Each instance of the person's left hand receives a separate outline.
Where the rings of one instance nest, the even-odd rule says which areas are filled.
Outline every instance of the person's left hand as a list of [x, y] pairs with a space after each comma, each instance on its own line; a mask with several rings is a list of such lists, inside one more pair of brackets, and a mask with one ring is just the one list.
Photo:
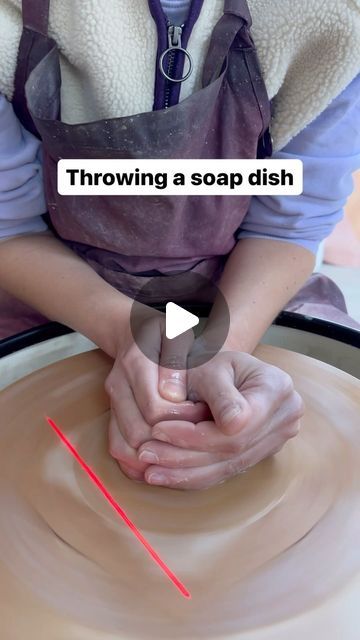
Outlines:
[[281, 449], [288, 439], [293, 437], [299, 432], [299, 422], [303, 412], [303, 402], [295, 390], [290, 376], [281, 370], [245, 353], [221, 352], [207, 363], [188, 371], [188, 398], [196, 402], [203, 401], [209, 406], [213, 419], [195, 423], [179, 420], [163, 421], [155, 425], [152, 432], [154, 439], [141, 445], [138, 451], [139, 460], [150, 464], [145, 473], [145, 480], [150, 484], [182, 489], [203, 489], [222, 482], [240, 473]]

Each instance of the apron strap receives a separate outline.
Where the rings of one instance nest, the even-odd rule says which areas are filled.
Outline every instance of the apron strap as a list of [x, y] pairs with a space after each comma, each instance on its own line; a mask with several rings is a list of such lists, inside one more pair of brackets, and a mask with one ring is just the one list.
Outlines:
[[47, 37], [48, 31], [50, 2], [51, 0], [22, 0], [22, 8], [23, 26], [43, 35]]
[[225, 0], [224, 9], [224, 13], [226, 14], [230, 13], [236, 15], [244, 20], [247, 27], [250, 28], [252, 24], [252, 20], [249, 8], [246, 0]]
[[224, 7], [224, 13], [215, 26], [211, 38], [208, 52], [205, 61], [203, 70], [202, 83], [203, 87], [207, 86], [213, 81], [219, 77], [222, 72], [225, 63], [230, 50], [239, 32], [242, 31], [243, 46], [252, 47], [252, 42], [249, 29], [252, 23], [251, 15], [246, 0], [225, 0]]
[[47, 35], [48, 29], [50, 0], [22, 0], [23, 30], [19, 46], [16, 71], [14, 81], [14, 93], [12, 101], [14, 110], [18, 118], [25, 128], [35, 135], [39, 137], [34, 124], [27, 107], [27, 103], [25, 93], [25, 85], [31, 72], [55, 44]]

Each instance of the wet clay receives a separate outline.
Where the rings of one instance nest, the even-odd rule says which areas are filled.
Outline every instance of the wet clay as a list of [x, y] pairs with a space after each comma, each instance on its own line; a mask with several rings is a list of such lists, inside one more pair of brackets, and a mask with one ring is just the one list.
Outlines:
[[[137, 484], [125, 478], [107, 452], [108, 401], [102, 385], [112, 363], [98, 350], [58, 362], [17, 382], [0, 394], [0, 640], [80, 640], [151, 639], [331, 640], [359, 638], [360, 559], [360, 382], [347, 374], [305, 356], [272, 347], [262, 347], [256, 355], [290, 372], [307, 406], [301, 434], [289, 442], [279, 454], [232, 480], [209, 490], [184, 492]], [[69, 454], [44, 420], [45, 413], [53, 417], [166, 562], [192, 593], [192, 601], [185, 600], [157, 567]]]

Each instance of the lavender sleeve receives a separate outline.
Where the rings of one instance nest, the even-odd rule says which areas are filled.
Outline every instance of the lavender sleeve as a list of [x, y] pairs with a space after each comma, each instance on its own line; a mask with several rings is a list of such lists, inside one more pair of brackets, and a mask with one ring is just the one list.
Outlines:
[[360, 74], [347, 87], [314, 122], [309, 125], [282, 150], [272, 156], [281, 160], [296, 158], [303, 160], [304, 176], [304, 190], [301, 196], [253, 196], [249, 210], [237, 234], [237, 238], [259, 237], [284, 241], [297, 244], [315, 253], [321, 241], [330, 234], [337, 222], [342, 218], [344, 205], [353, 188], [352, 174], [360, 165]]
[[22, 127], [15, 115], [11, 105], [4, 96], [0, 94], [0, 239], [20, 234], [44, 231], [47, 227], [40, 215], [46, 212], [46, 205], [44, 196], [42, 176], [41, 149], [39, 141]]

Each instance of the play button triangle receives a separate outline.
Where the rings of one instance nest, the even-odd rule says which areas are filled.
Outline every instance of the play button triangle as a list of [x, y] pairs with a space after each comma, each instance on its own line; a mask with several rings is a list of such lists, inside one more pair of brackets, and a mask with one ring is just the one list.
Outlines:
[[166, 337], [169, 339], [173, 339], [199, 324], [199, 318], [185, 309], [172, 302], [168, 302], [166, 305]]

